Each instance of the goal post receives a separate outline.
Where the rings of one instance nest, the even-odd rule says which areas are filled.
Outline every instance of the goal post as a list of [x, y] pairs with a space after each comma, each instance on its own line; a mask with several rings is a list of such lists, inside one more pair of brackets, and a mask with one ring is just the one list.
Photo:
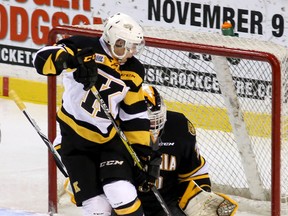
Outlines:
[[[287, 134], [288, 125], [287, 120], [288, 110], [287, 106], [288, 88], [288, 52], [286, 48], [271, 42], [252, 39], [233, 37], [212, 33], [197, 33], [184, 30], [145, 27], [145, 49], [139, 58], [144, 65], [146, 73], [145, 82], [156, 86], [164, 98], [169, 109], [184, 113], [195, 126], [197, 133], [197, 140], [200, 150], [207, 160], [210, 166], [210, 174], [212, 182], [212, 189], [221, 192], [256, 200], [271, 201], [271, 215], [278, 215], [288, 208], [288, 164], [287, 155], [288, 151]], [[61, 100], [61, 82], [56, 81], [60, 78], [48, 77], [48, 136], [50, 140], [54, 140], [56, 133], [56, 122], [55, 115], [57, 106]], [[83, 26], [59, 26], [52, 29], [49, 33], [49, 45], [54, 44], [59, 38], [74, 35], [85, 35], [95, 37], [101, 36], [103, 25], [85, 25]], [[51, 183], [51, 189], [49, 189], [49, 206], [57, 206], [57, 192]], [[52, 158], [49, 157], [49, 183], [57, 181]]]

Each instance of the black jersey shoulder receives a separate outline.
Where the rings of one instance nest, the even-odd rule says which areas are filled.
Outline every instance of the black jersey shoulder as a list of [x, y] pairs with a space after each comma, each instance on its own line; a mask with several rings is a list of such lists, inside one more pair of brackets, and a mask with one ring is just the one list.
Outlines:
[[165, 125], [165, 131], [167, 131], [168, 130], [172, 132], [173, 131], [177, 132], [178, 131], [187, 131], [187, 123], [188, 119], [186, 118], [184, 114], [177, 112], [171, 111], [167, 111], [167, 121]]
[[[189, 158], [191, 153], [193, 154], [195, 148], [196, 142], [196, 134], [195, 129], [192, 123], [188, 120], [184, 114], [178, 112], [168, 111], [167, 112], [167, 121], [165, 125], [163, 133], [161, 137], [162, 142], [175, 142], [174, 149], [172, 149], [173, 153], [170, 153], [176, 155], [177, 159], [183, 158], [181, 160], [185, 158]], [[162, 150], [167, 152], [168, 154], [172, 151], [166, 148]]]
[[133, 56], [132, 58], [126, 59], [128, 60], [124, 64], [120, 66], [121, 74], [122, 77], [123, 75], [123, 80], [126, 84], [127, 85], [131, 87], [130, 91], [138, 92], [141, 87], [142, 82], [143, 84], [145, 72], [144, 67], [140, 61], [136, 58]]
[[143, 80], [144, 78], [145, 72], [143, 64], [135, 57], [133, 55], [133, 57], [128, 59], [126, 63], [120, 66], [120, 69], [123, 71], [128, 71], [137, 73]]
[[95, 51], [95, 52], [99, 52], [99, 51], [103, 50], [98, 37], [91, 37], [79, 35], [75, 35], [68, 38], [63, 39], [57, 42], [57, 44], [64, 44], [70, 48], [71, 48], [76, 54], [77, 50], [82, 49], [87, 47], [91, 47], [96, 50]]
[[177, 112], [171, 111], [167, 111], [167, 120], [165, 124], [163, 136], [162, 137], [166, 139], [181, 140], [189, 140], [193, 139], [193, 141], [196, 137], [196, 132], [194, 127], [192, 123], [188, 120], [184, 114]]

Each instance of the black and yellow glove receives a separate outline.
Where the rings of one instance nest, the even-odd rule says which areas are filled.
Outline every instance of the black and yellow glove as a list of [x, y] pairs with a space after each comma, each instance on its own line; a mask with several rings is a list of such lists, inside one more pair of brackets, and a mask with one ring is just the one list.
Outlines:
[[62, 71], [63, 69], [72, 68], [70, 69], [76, 68], [78, 69], [73, 73], [73, 75], [74, 79], [78, 82], [83, 84], [84, 86], [83, 90], [84, 89], [85, 91], [89, 90], [92, 86], [94, 86], [97, 80], [98, 76], [97, 63], [96, 65], [95, 58], [95, 52], [92, 47], [88, 47], [81, 50], [74, 56], [70, 54], [67, 52], [63, 52], [58, 56], [56, 62], [55, 61], [56, 70], [58, 71]]
[[92, 48], [86, 48], [81, 50], [81, 51], [77, 53], [76, 58], [79, 65], [73, 75], [75, 80], [80, 83], [84, 84], [84, 89], [85, 91], [89, 90], [92, 86], [94, 86], [97, 80], [98, 76], [97, 63], [96, 65], [95, 58], [95, 53]]
[[157, 151], [152, 150], [150, 147], [137, 144], [133, 144], [133, 148], [136, 153], [141, 161], [143, 165], [143, 170], [141, 170], [137, 167], [135, 167], [134, 176], [139, 191], [144, 192], [148, 192], [155, 184], [156, 179], [158, 179], [160, 174], [160, 165], [162, 160], [161, 158], [161, 154]]

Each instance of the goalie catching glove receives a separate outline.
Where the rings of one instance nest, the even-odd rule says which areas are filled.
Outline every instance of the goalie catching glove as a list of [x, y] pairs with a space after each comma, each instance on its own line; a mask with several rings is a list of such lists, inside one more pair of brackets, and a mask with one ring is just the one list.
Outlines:
[[156, 178], [157, 180], [160, 175], [160, 165], [162, 160], [161, 158], [161, 154], [158, 152], [153, 150], [149, 147], [141, 145], [135, 144], [134, 143], [133, 148], [139, 157], [144, 167], [143, 168], [145, 169], [141, 170], [137, 167], [135, 169], [134, 174], [135, 180], [138, 185], [138, 190], [142, 192], [147, 192], [151, 190], [151, 189], [155, 184]]
[[200, 187], [193, 181], [191, 181], [189, 186], [190, 190], [185, 192], [184, 196], [182, 198], [179, 203], [180, 208], [182, 209], [187, 216], [234, 216], [238, 208], [238, 203], [232, 199], [228, 196], [220, 193], [208, 192], [204, 190]]
[[55, 64], [57, 71], [62, 71], [63, 69], [72, 68], [77, 68], [77, 69], [73, 74], [74, 79], [78, 82], [84, 85], [84, 90], [86, 91], [88, 90], [95, 85], [98, 76], [97, 65], [95, 61], [95, 53], [93, 49], [94, 48], [89, 47], [81, 50], [74, 56], [64, 51], [58, 56], [56, 61]]

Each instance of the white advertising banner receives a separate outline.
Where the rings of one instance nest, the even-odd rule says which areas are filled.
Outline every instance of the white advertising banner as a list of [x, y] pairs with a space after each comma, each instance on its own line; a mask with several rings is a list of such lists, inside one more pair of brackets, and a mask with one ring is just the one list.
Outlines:
[[[9, 64], [14, 66], [28, 68], [33, 67], [32, 62], [33, 53], [39, 48], [47, 43], [49, 30], [58, 25], [66, 25], [93, 24], [105, 19], [116, 12], [123, 12], [132, 16], [144, 26], [159, 26], [167, 28], [185, 29], [200, 32], [221, 32], [221, 26], [224, 21], [230, 21], [235, 27], [234, 31], [238, 33], [240, 37], [254, 37], [263, 40], [268, 40], [286, 46], [288, 34], [287, 24], [288, 20], [288, 1], [280, 0], [272, 0], [268, 1], [258, 0], [200, 0], [116, 0], [118, 1], [110, 0], [1, 0], [0, 5], [0, 64]], [[4, 75], [8, 73], [12, 75], [29, 77], [25, 69], [21, 70], [10, 70], [6, 67], [1, 67], [0, 74]], [[148, 71], [146, 78], [148, 82], [155, 74]], [[187, 55], [188, 61], [195, 58]], [[197, 55], [191, 53], [188, 55]]]
[[64, 24], [91, 24], [99, 22], [99, 18], [105, 18], [117, 12], [123, 12], [129, 14], [144, 25], [160, 26], [170, 28], [178, 28], [198, 31], [219, 32], [221, 25], [224, 21], [230, 21], [235, 27], [235, 32], [239, 33], [239, 37], [256, 37], [265, 40], [273, 41], [286, 46], [287, 36], [287, 18], [288, 2], [283, 0], [272, 0], [268, 1], [256, 0], [244, 0], [240, 1], [232, 0], [204, 0], [206, 1], [195, 0], [191, 1], [187, 0], [123, 0], [120, 1], [108, 0], [1, 0], [0, 7], [0, 44], [19, 46], [30, 48], [38, 48], [46, 43], [48, 31], [54, 26]]

